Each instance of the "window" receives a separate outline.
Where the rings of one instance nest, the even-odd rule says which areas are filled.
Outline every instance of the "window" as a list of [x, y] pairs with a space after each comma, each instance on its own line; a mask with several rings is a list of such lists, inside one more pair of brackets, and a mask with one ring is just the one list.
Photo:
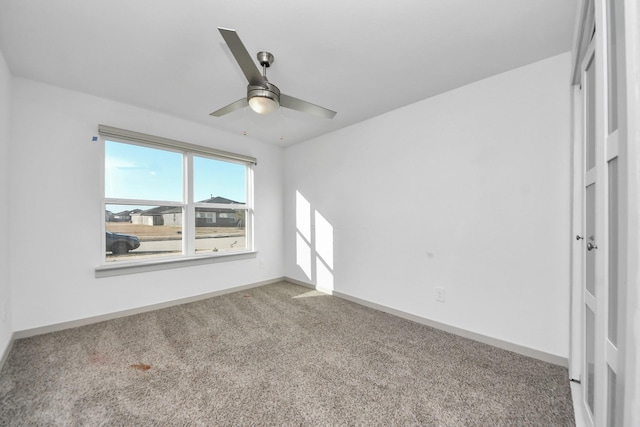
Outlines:
[[124, 262], [140, 264], [150, 261], [200, 258], [252, 251], [252, 167], [255, 162], [253, 158], [101, 125], [99, 131], [104, 140], [104, 261], [105, 265]]

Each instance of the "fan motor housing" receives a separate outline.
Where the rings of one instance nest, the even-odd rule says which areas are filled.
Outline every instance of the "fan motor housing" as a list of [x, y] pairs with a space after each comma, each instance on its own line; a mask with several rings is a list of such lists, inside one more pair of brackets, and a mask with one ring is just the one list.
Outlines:
[[279, 103], [280, 91], [276, 86], [268, 82], [264, 82], [267, 84], [265, 86], [261, 85], [253, 85], [249, 84], [247, 87], [247, 100], [255, 96], [259, 96], [266, 97], [274, 99]]

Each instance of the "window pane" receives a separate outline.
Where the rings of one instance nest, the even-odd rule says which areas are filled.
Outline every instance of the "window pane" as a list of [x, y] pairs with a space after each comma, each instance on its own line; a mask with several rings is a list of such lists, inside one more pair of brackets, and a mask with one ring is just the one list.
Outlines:
[[[226, 203], [233, 202], [242, 204], [246, 203], [246, 165], [208, 158], [194, 156], [194, 202]], [[216, 202], [216, 198], [221, 199]]]
[[609, 199], [608, 202], [609, 216], [608, 220], [609, 224], [609, 249], [608, 253], [609, 257], [608, 298], [608, 338], [614, 346], [617, 346], [617, 332], [618, 302], [618, 159], [617, 157], [609, 162], [608, 175], [609, 179], [608, 192]]
[[608, 400], [607, 405], [607, 411], [608, 417], [607, 426], [614, 427], [621, 424], [616, 423], [616, 393], [617, 377], [614, 371], [609, 367], [607, 367], [608, 375], [608, 389], [607, 396]]
[[196, 240], [195, 242], [196, 254], [242, 251], [247, 249], [246, 242], [246, 231], [245, 226], [246, 210], [240, 209], [239, 210], [218, 208], [196, 208], [195, 212]]
[[588, 171], [595, 166], [596, 140], [596, 110], [595, 87], [595, 64], [594, 57], [593, 55], [586, 69], [586, 141], [586, 171]]
[[617, 107], [617, 56], [616, 48], [617, 44], [616, 40], [614, 0], [607, 0], [607, 15], [608, 19], [607, 26], [608, 44], [607, 48], [608, 82], [608, 132], [611, 133], [618, 129], [618, 125], [617, 121], [618, 116]]
[[594, 398], [595, 392], [594, 388], [595, 384], [595, 315], [591, 309], [586, 305], [586, 362], [587, 368], [586, 377], [586, 386], [585, 390], [586, 394], [586, 401], [589, 409], [592, 415], [594, 414]]
[[105, 197], [109, 198], [130, 199], [136, 199], [183, 202], [183, 157], [181, 153], [110, 141], [105, 141]]
[[250, 194], [252, 174], [250, 165], [237, 160], [216, 157], [214, 153], [206, 154], [202, 151], [197, 155], [185, 145], [184, 150], [158, 145], [150, 135], [149, 139], [136, 137], [140, 144], [105, 140], [104, 198], [105, 224], [106, 235], [104, 239], [105, 262], [124, 261], [143, 262], [163, 257], [187, 257], [195, 255], [215, 255], [219, 252], [243, 252], [251, 249], [251, 230], [246, 230], [246, 224], [253, 224]]
[[[586, 189], [586, 241], [585, 239], [586, 244], [596, 244], [595, 239], [595, 220], [596, 211], [595, 190], [596, 184], [591, 184]], [[595, 266], [596, 262], [595, 255], [595, 250], [587, 251], [585, 256], [586, 268], [586, 290], [594, 296], [596, 295], [596, 289], [595, 285], [596, 275]]]
[[183, 207], [157, 206], [112, 205], [106, 205], [105, 216], [106, 242], [105, 246], [106, 262], [130, 261], [182, 254], [182, 225]]

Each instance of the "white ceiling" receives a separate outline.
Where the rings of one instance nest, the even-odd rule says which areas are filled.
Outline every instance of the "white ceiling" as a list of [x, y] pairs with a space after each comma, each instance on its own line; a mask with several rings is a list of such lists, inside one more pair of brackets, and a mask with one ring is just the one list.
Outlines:
[[[288, 145], [318, 136], [486, 77], [570, 50], [577, 0], [320, 0], [225, 0], [0, 0], [0, 46], [12, 74], [151, 109], [280, 145]], [[235, 28], [252, 57], [261, 50], [271, 51], [276, 59], [266, 76], [285, 93], [339, 112], [334, 119], [329, 120], [282, 108], [272, 115], [260, 116], [247, 108], [216, 119], [208, 114], [246, 95], [246, 81], [216, 27]]]

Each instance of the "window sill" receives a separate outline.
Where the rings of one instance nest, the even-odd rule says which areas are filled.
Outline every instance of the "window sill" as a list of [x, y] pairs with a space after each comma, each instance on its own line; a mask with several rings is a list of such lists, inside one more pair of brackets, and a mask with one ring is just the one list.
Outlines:
[[162, 270], [209, 264], [223, 262], [254, 258], [258, 255], [256, 251], [240, 252], [211, 256], [186, 257], [139, 262], [119, 263], [115, 262], [108, 265], [103, 265], [95, 268], [95, 277], [98, 278], [115, 276], [139, 273]]

